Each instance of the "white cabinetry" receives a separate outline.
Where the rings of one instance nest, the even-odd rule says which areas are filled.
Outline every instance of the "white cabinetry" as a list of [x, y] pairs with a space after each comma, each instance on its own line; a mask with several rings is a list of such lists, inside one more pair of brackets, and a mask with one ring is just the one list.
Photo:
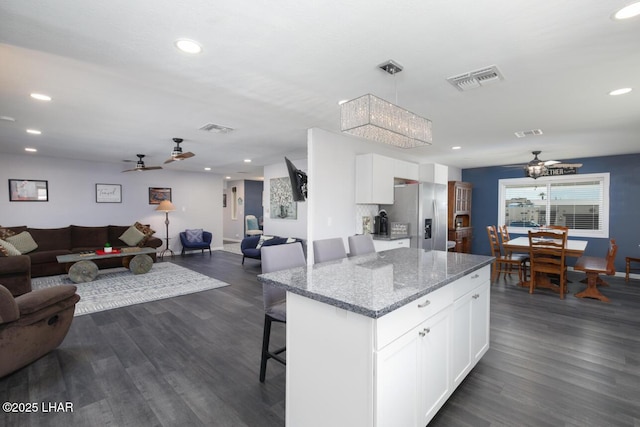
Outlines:
[[355, 195], [357, 204], [393, 204], [394, 200], [394, 178], [417, 180], [419, 179], [419, 166], [418, 164], [371, 153], [356, 156], [356, 188]]
[[287, 394], [286, 410], [287, 426], [323, 427], [330, 426], [368, 427], [397, 426], [425, 427], [488, 348], [489, 342], [489, 265], [444, 286], [381, 317], [374, 319], [289, 292], [287, 296]]
[[373, 241], [376, 252], [393, 249], [401, 247], [410, 247], [410, 239], [406, 239], [384, 240], [380, 240], [374, 239]]
[[410, 180], [419, 180], [419, 164], [397, 159], [393, 159], [394, 161], [394, 178], [400, 178]]
[[483, 269], [462, 279], [461, 285], [458, 289], [453, 309], [452, 358], [452, 373], [454, 387], [458, 385], [486, 352], [489, 347], [489, 314], [490, 288], [488, 274], [488, 270]]
[[382, 322], [378, 331], [378, 343], [385, 344], [393, 327], [405, 327], [421, 319], [419, 323], [376, 353], [376, 365], [377, 381], [376, 385], [377, 399], [376, 426], [425, 426], [444, 403], [451, 393], [450, 363], [451, 315], [452, 291], [442, 288], [426, 297], [411, 303], [390, 314], [390, 318]]
[[356, 188], [355, 195], [357, 204], [393, 204], [394, 198], [394, 159], [374, 154], [366, 154], [356, 156]]

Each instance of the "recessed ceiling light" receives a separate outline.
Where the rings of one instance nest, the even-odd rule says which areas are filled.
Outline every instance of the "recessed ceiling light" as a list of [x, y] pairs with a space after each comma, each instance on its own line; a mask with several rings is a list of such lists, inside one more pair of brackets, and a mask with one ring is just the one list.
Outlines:
[[211, 167], [205, 167], [204, 170], [206, 171], [210, 171], [211, 169]]
[[636, 2], [628, 5], [620, 9], [612, 15], [612, 19], [618, 20], [622, 20], [632, 18], [636, 16], [640, 15], [640, 2]]
[[338, 105], [342, 105], [348, 102], [350, 100], [346, 99], [344, 99], [339, 101], [338, 100]]
[[458, 150], [462, 148], [461, 146], [454, 146], [450, 148], [453, 150]]
[[250, 163], [251, 161], [251, 159], [244, 159], [245, 164], [246, 163]]
[[49, 96], [44, 94], [35, 93], [31, 93], [30, 96], [35, 99], [43, 101], [50, 101], [53, 99]]
[[186, 53], [193, 54], [197, 54], [201, 52], [202, 48], [199, 43], [192, 40], [186, 39], [179, 39], [175, 41], [176, 47], [180, 50]]
[[16, 121], [16, 119], [12, 117], [6, 116], [0, 116], [0, 120], [14, 122]]
[[230, 176], [226, 176], [225, 179], [229, 180], [232, 178]]
[[609, 95], [615, 96], [620, 95], [626, 94], [632, 91], [632, 88], [619, 88], [621, 89], [614, 90], [610, 92], [609, 91]]
[[37, 152], [37, 149], [28, 147], [24, 149], [26, 150], [24, 151], [31, 152]]
[[38, 130], [32, 129], [27, 129], [26, 132], [32, 134], [36, 135], [40, 135], [42, 132]]

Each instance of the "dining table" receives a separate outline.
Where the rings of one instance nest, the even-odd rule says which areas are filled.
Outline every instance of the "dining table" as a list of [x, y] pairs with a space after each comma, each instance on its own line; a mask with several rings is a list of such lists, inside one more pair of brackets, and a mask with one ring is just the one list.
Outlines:
[[[503, 244], [503, 248], [507, 251], [529, 253], [529, 236], [525, 237], [516, 237]], [[583, 240], [574, 240], [568, 239], [565, 251], [565, 256], [578, 258], [583, 255], [583, 254], [586, 249], [588, 242]], [[560, 287], [552, 283], [546, 275], [540, 279], [542, 280], [536, 281], [536, 287], [550, 289], [555, 292], [560, 293]], [[524, 287], [529, 287], [529, 282], [524, 280], [520, 285]]]

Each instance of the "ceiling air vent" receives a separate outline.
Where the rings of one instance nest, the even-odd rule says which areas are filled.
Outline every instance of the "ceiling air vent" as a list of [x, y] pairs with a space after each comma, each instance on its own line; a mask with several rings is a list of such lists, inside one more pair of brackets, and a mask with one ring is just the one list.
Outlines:
[[447, 81], [459, 90], [464, 91], [476, 88], [504, 80], [503, 76], [496, 66], [493, 65], [488, 67], [447, 78]]
[[229, 133], [235, 129], [228, 127], [226, 127], [221, 125], [217, 125], [213, 123], [207, 123], [199, 128], [199, 130], [216, 133]]
[[527, 136], [533, 136], [542, 135], [543, 133], [541, 129], [536, 129], [532, 130], [515, 132], [516, 137], [521, 138], [523, 138]]

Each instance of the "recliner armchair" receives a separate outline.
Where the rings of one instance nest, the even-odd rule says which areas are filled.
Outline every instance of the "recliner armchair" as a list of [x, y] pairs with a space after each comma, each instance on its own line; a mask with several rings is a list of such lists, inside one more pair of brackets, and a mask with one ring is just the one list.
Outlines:
[[184, 256], [186, 250], [192, 249], [199, 250], [203, 253], [206, 248], [211, 256], [211, 250], [210, 246], [212, 241], [212, 232], [202, 231], [202, 241], [198, 242], [193, 242], [188, 240], [186, 232], [180, 232], [179, 234], [182, 246], [181, 256]]
[[0, 378], [5, 376], [33, 362], [58, 347], [64, 339], [70, 327], [75, 311], [75, 306], [81, 297], [76, 294], [76, 285], [62, 285], [28, 292], [14, 298], [11, 291], [7, 287], [0, 285]]

